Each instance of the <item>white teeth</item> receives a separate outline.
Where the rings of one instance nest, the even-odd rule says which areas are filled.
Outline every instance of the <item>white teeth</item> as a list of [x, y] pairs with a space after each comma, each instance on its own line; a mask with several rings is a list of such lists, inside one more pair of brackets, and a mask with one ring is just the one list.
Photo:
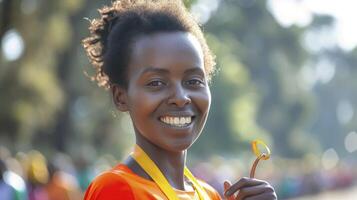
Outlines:
[[191, 123], [191, 117], [189, 117], [185, 118], [186, 121], [184, 122], [188, 124]]
[[181, 124], [185, 124], [186, 122], [185, 118], [184, 117], [180, 117], [180, 119], [179, 123]]
[[182, 126], [186, 126], [191, 123], [191, 117], [174, 117], [166, 116], [164, 117], [160, 117], [160, 120], [165, 123], [171, 125], [182, 127]]

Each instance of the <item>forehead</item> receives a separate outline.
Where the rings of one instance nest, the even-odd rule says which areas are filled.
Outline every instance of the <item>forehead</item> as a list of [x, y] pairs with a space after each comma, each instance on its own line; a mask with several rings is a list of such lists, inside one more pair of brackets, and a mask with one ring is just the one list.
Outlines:
[[152, 67], [167, 68], [172, 67], [177, 69], [181, 69], [185, 67], [198, 67], [204, 69], [203, 52], [199, 42], [192, 34], [184, 32], [173, 32], [171, 33], [158, 33], [139, 37], [132, 45], [132, 52], [130, 62], [130, 67], [129, 71], [136, 70], [140, 70], [144, 67]]

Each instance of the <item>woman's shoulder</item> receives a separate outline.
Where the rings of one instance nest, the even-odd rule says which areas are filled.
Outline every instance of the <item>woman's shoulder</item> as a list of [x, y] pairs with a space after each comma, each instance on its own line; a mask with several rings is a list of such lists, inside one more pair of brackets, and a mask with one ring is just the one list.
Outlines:
[[125, 166], [121, 164], [112, 169], [104, 172], [98, 175], [91, 183], [87, 189], [85, 195], [84, 200], [99, 200], [114, 199], [117, 197], [128, 199], [135, 199], [133, 194], [131, 185], [129, 184], [131, 176], [131, 174]]

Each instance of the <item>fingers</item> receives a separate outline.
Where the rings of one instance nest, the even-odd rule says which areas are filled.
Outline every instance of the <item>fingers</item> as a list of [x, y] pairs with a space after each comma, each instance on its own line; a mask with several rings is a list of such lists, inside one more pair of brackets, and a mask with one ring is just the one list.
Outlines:
[[[228, 180], [224, 182], [224, 192], [226, 192], [231, 186], [232, 185], [230, 181], [229, 182]], [[234, 196], [229, 196], [231, 197], [226, 197], [227, 200], [234, 200]]]
[[252, 196], [244, 199], [247, 200], [264, 200], [262, 199], [267, 200], [277, 200], [277, 197], [275, 193], [264, 193], [256, 196]]
[[[249, 197], [266, 196], [264, 197], [270, 196], [273, 194], [275, 194], [274, 190], [270, 185], [266, 184], [262, 184], [260, 185], [249, 187], [245, 187], [239, 190], [239, 191], [236, 197], [237, 200], [246, 199]], [[269, 199], [273, 199], [271, 198], [259, 198], [261, 199], [265, 199], [265, 200]]]
[[[251, 179], [245, 177], [241, 179], [236, 183], [232, 185], [230, 182], [226, 181], [224, 184], [224, 189], [225, 193], [224, 194], [227, 199], [228, 200], [234, 200], [232, 199], [241, 200], [263, 200], [261, 199], [268, 200], [276, 200], [277, 198], [274, 188], [267, 182], [262, 180], [255, 179]], [[237, 195], [234, 194], [237, 193]]]
[[231, 186], [231, 187], [226, 190], [224, 194], [226, 197], [230, 196], [239, 190], [244, 187], [247, 187], [259, 185], [266, 183], [257, 179], [251, 179], [244, 177], [239, 180], [239, 181], [232, 185]]

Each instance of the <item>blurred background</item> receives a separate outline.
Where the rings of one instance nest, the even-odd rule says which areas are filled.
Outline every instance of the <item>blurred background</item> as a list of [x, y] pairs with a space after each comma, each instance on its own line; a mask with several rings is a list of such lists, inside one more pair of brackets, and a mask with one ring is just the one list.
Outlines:
[[[357, 117], [355, 111], [357, 104], [357, 27], [355, 22], [357, 2], [346, 0], [197, 0], [184, 2], [202, 24], [210, 46], [217, 57], [218, 72], [211, 83], [212, 105], [208, 121], [201, 137], [191, 148], [188, 164], [194, 173], [221, 191], [223, 181], [227, 179], [233, 182], [248, 174], [255, 157], [251, 151], [250, 142], [254, 139], [263, 139], [273, 151], [271, 159], [260, 163], [255, 177], [269, 181], [273, 184], [280, 199], [320, 200], [337, 199], [357, 199]], [[94, 74], [81, 45], [81, 40], [88, 35], [88, 21], [84, 19], [98, 17], [97, 8], [111, 1], [60, 0], [0, 0], [0, 195], [1, 199], [57, 200], [80, 199], [91, 180], [100, 172], [110, 168], [128, 155], [134, 142], [134, 138], [129, 117], [116, 110], [107, 91], [99, 88], [83, 74]]]

